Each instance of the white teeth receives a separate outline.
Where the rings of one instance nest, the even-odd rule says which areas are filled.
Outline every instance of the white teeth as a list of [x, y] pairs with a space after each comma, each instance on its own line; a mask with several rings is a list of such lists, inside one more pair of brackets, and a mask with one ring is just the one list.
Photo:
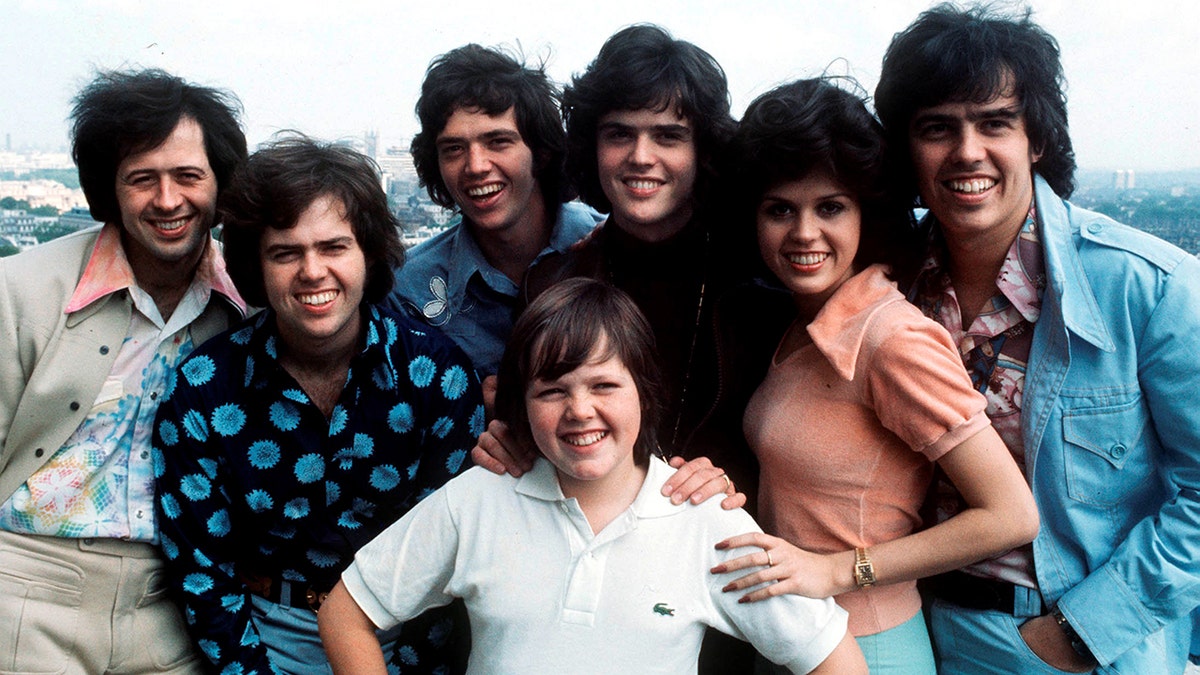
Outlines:
[[650, 180], [628, 180], [624, 182], [633, 189], [646, 190], [657, 188], [661, 183], [660, 181]]
[[607, 436], [609, 432], [603, 431], [598, 431], [580, 435], [569, 435], [563, 436], [564, 442], [571, 445], [581, 447], [593, 444], [601, 440]]
[[491, 184], [480, 187], [472, 188], [467, 191], [469, 196], [474, 197], [481, 197], [493, 194], [500, 191], [503, 187], [501, 184]]
[[952, 191], [970, 194], [978, 194], [992, 187], [996, 184], [995, 180], [987, 178], [974, 179], [958, 181], [948, 181], [948, 186]]
[[803, 254], [791, 254], [787, 256], [790, 263], [801, 265], [814, 265], [819, 263], [829, 257], [829, 253], [805, 253]]
[[333, 300], [337, 295], [337, 291], [326, 291], [326, 292], [304, 295], [299, 295], [298, 299], [300, 303], [308, 305], [317, 305], [324, 304]]
[[184, 226], [189, 219], [185, 217], [169, 221], [158, 221], [155, 223], [155, 227], [161, 230], [168, 231], [176, 230]]

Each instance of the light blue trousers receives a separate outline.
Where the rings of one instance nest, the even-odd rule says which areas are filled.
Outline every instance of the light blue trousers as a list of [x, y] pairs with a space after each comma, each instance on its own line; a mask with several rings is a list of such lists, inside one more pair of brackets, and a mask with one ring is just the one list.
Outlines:
[[[896, 627], [873, 635], [855, 638], [865, 657], [870, 675], [936, 675], [934, 659], [928, 633], [923, 615], [919, 611], [914, 617]], [[786, 668], [774, 664], [759, 656], [756, 663], [755, 675], [784, 675], [790, 672]]]

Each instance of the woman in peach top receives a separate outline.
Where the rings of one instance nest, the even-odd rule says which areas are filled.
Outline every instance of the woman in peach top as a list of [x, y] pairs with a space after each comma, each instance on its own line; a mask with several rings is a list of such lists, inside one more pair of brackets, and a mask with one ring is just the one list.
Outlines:
[[[884, 173], [882, 130], [859, 97], [822, 78], [786, 84], [758, 98], [747, 110], [735, 141], [742, 198], [755, 215], [761, 254], [768, 267], [791, 293], [798, 314], [778, 346], [766, 378], [752, 398], [745, 415], [745, 433], [760, 462], [759, 518], [765, 530], [778, 536], [752, 533], [725, 540], [717, 548], [753, 547], [746, 555], [714, 568], [714, 572], [756, 570], [725, 587], [750, 602], [789, 592], [815, 598], [832, 595], [850, 613], [850, 625], [874, 673], [934, 673], [934, 662], [914, 580], [963, 566], [1033, 540], [1038, 524], [1036, 508], [1021, 473], [984, 413], [985, 399], [973, 387], [948, 333], [905, 300], [894, 280], [911, 273], [916, 234], [903, 206], [890, 198]], [[936, 462], [965, 497], [969, 507], [955, 517], [922, 531], [919, 514]]]

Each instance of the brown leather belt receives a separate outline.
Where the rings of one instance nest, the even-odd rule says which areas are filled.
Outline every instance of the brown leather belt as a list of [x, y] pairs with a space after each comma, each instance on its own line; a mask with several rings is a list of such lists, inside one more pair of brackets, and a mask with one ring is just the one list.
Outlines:
[[239, 577], [249, 592], [272, 602], [302, 609], [308, 609], [317, 612], [327, 597], [330, 589], [318, 586], [312, 586], [298, 582], [293, 582], [273, 577], [239, 573]]

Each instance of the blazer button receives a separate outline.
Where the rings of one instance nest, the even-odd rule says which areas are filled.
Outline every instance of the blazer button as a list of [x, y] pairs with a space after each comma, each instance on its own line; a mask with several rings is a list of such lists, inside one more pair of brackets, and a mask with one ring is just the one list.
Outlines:
[[71, 410], [79, 410], [79, 401], [71, 401]]
[[35, 451], [35, 457], [42, 457], [44, 454], [44, 449], [42, 448], [37, 448]]
[[1116, 443], [1110, 450], [1110, 456], [1116, 459], [1120, 459], [1124, 457], [1127, 453], [1127, 447], [1120, 443]]
[[109, 347], [106, 345], [104, 345], [99, 348], [99, 353], [102, 355], [107, 355], [109, 352]]

